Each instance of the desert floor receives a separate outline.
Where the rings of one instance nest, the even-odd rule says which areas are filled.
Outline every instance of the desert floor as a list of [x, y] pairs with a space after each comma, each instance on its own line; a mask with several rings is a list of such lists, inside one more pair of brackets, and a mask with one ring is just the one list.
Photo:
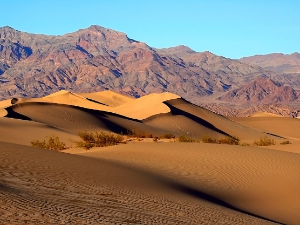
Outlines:
[[[269, 115], [240, 118], [226, 118], [189, 103], [175, 95], [166, 93], [147, 96], [137, 100], [108, 91], [99, 93], [77, 94], [63, 91], [38, 99], [21, 99], [13, 106], [8, 100], [0, 102], [0, 224], [296, 224], [300, 223], [300, 120]], [[234, 146], [222, 144], [184, 143], [166, 140], [155, 142], [151, 139], [136, 140], [115, 146], [87, 149], [76, 148], [75, 142], [79, 140], [78, 131], [89, 131], [123, 132], [132, 128], [159, 136], [164, 133], [183, 134], [193, 138], [206, 134], [215, 138], [221, 138], [227, 135], [238, 136], [242, 142], [250, 144], [261, 137], [266, 136], [275, 140], [277, 144], [265, 147], [245, 146]], [[59, 152], [30, 146], [30, 141], [37, 139], [41, 140], [55, 134], [71, 148]], [[287, 139], [293, 144], [283, 145], [279, 144]]]

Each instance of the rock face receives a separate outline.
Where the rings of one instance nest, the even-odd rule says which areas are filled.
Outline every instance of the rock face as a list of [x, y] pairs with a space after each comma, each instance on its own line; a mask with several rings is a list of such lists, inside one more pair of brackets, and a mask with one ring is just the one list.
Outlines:
[[277, 75], [273, 72], [266, 71], [257, 66], [243, 63], [239, 61], [217, 56], [209, 52], [198, 53], [185, 46], [180, 46], [167, 49], [154, 49], [144, 43], [130, 39], [123, 33], [97, 26], [92, 26], [86, 29], [60, 36], [52, 36], [32, 34], [21, 32], [9, 27], [0, 28], [0, 99], [15, 97], [40, 97], [61, 90], [69, 90], [75, 92], [95, 92], [109, 89], [136, 97], [142, 96], [154, 92], [162, 92], [166, 91], [178, 94], [196, 104], [201, 102], [199, 97], [223, 93], [240, 87], [260, 76], [271, 77]]
[[235, 90], [230, 91], [217, 99], [228, 102], [239, 102], [240, 104], [255, 103], [271, 103], [286, 102], [284, 103], [291, 102], [296, 102], [300, 100], [300, 91], [297, 91], [292, 88], [288, 86], [285, 86], [277, 82], [276, 82], [269, 78], [260, 77], [241, 87]]

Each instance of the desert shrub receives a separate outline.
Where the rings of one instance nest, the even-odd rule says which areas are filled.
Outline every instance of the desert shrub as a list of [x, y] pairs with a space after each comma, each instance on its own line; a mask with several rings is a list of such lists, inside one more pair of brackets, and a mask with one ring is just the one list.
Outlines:
[[232, 136], [227, 136], [218, 140], [219, 144], [223, 144], [234, 145], [238, 145], [240, 144], [240, 140], [239, 138], [235, 136], [231, 137]]
[[165, 133], [167, 134], [163, 134], [159, 137], [162, 139], [174, 139], [175, 137], [176, 136], [170, 133]]
[[199, 140], [195, 139], [192, 138], [184, 135], [180, 135], [178, 138], [178, 141], [181, 142], [201, 142]]
[[155, 142], [156, 142], [160, 139], [158, 137], [154, 137], [153, 140]]
[[258, 146], [267, 146], [274, 145], [277, 143], [273, 140], [275, 139], [272, 139], [266, 136], [263, 137], [262, 136], [259, 140], [255, 140], [253, 144], [253, 145]]
[[91, 133], [93, 132], [79, 132], [79, 137], [83, 140], [81, 141], [76, 143], [77, 145], [77, 147], [81, 147], [87, 150], [93, 147], [104, 147], [109, 146], [116, 145], [124, 141], [124, 137], [121, 135], [113, 133], [101, 132]]
[[46, 140], [41, 141], [39, 140], [34, 140], [30, 142], [31, 146], [36, 147], [48, 149], [53, 150], [60, 151], [66, 149], [66, 147], [65, 143], [59, 140], [59, 137], [55, 136], [51, 136]]
[[138, 130], [134, 129], [132, 130], [131, 130], [127, 132], [127, 136], [137, 138], [153, 138], [153, 134], [145, 132]]
[[203, 143], [212, 143], [219, 144], [219, 141], [217, 139], [207, 136], [203, 136], [201, 139]]
[[290, 144], [292, 143], [288, 140], [282, 142], [279, 144], [284, 145]]

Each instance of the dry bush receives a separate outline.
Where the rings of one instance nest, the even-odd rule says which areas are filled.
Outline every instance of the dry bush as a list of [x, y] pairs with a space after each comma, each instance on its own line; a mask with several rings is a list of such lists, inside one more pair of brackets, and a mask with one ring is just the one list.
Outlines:
[[210, 143], [219, 144], [219, 141], [217, 139], [207, 136], [203, 136], [201, 139], [203, 143]]
[[137, 138], [153, 138], [153, 134], [145, 132], [135, 129], [128, 131], [127, 134], [128, 137]]
[[157, 142], [159, 139], [159, 137], [154, 137], [153, 140], [155, 142]]
[[180, 135], [178, 138], [178, 141], [181, 142], [193, 142], [196, 143], [194, 142], [198, 143], [201, 142], [197, 139], [194, 139], [190, 137], [184, 135]]
[[267, 146], [274, 145], [277, 143], [273, 140], [275, 139], [272, 139], [266, 136], [263, 136], [265, 137], [261, 137], [259, 140], [255, 140], [253, 144], [255, 146]]
[[174, 135], [170, 133], [165, 133], [167, 134], [163, 134], [158, 138], [165, 139], [175, 139], [175, 135]]
[[279, 144], [284, 145], [290, 144], [292, 143], [288, 140], [282, 142]]
[[42, 141], [38, 140], [34, 140], [30, 142], [31, 146], [36, 147], [48, 149], [53, 150], [60, 151], [66, 149], [66, 147], [65, 143], [60, 141], [58, 136], [51, 136], [47, 138], [49, 139], [48, 140], [44, 140]]
[[77, 147], [81, 147], [87, 150], [93, 147], [104, 147], [109, 146], [116, 145], [124, 141], [124, 137], [121, 135], [113, 133], [101, 132], [91, 133], [93, 132], [79, 132], [79, 137], [83, 140], [81, 141], [76, 143], [77, 145]]
[[240, 144], [240, 140], [239, 138], [235, 136], [231, 137], [232, 136], [227, 136], [218, 140], [219, 142], [219, 144], [223, 144], [234, 145], [238, 145]]
[[241, 144], [240, 143], [240, 139], [238, 137], [234, 136], [233, 137], [229, 136], [223, 137], [225, 138], [218, 139], [207, 136], [203, 136], [201, 139], [203, 143], [207, 143], [220, 144], [237, 145]]

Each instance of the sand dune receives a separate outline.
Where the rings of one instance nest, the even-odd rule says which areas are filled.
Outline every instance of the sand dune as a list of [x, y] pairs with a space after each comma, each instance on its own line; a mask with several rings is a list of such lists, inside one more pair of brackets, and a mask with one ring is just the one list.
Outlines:
[[294, 139], [299, 139], [300, 141], [300, 122], [298, 119], [286, 117], [236, 117], [231, 119], [245, 125], [253, 127], [266, 132], [271, 133], [282, 136], [282, 137]]
[[8, 113], [7, 117], [31, 120], [55, 127], [74, 134], [80, 131], [109, 131], [121, 133], [125, 133], [129, 130], [138, 130], [158, 136], [165, 133], [171, 133], [178, 136], [183, 134], [196, 138], [200, 138], [203, 136], [210, 136], [218, 138], [228, 135], [239, 137], [242, 141], [251, 142], [266, 134], [259, 129], [246, 126], [223, 117], [201, 107], [196, 106], [188, 102], [176, 95], [169, 93], [153, 94], [136, 99], [130, 99], [112, 92], [98, 93], [92, 93], [89, 95], [97, 95], [100, 101], [101, 96], [106, 96], [106, 102], [114, 96], [123, 99], [123, 104], [113, 107], [100, 104], [89, 100], [82, 96], [65, 91], [61, 91], [39, 99], [20, 99], [17, 103], [5, 109]]
[[179, 181], [198, 192], [203, 193], [221, 200], [237, 208], [259, 216], [283, 223], [290, 224], [297, 224], [300, 220], [300, 155], [296, 154], [252, 147], [247, 147], [206, 144], [162, 143], [155, 144], [135, 144], [98, 149], [78, 154], [85, 156], [111, 160], [124, 163], [153, 171], [157, 173], [164, 174], [170, 178]]
[[105, 91], [92, 93], [79, 93], [78, 95], [82, 96], [90, 100], [91, 100], [102, 103], [106, 105], [111, 107], [115, 107], [134, 100], [136, 99], [134, 98], [117, 93], [109, 90]]
[[0, 101], [0, 117], [3, 117], [7, 115], [7, 110], [4, 108], [11, 106], [11, 99], [7, 99], [9, 100]]
[[180, 96], [170, 93], [167, 92], [159, 94], [156, 93], [150, 94], [126, 103], [119, 106], [114, 109], [114, 112], [132, 118], [138, 119], [140, 120], [145, 119], [151, 116], [163, 113], [167, 113], [170, 112], [170, 108], [163, 103], [163, 102], [171, 99], [175, 99], [180, 98]]
[[[66, 91], [62, 91], [37, 99], [19, 99], [13, 106], [10, 99], [0, 103], [0, 224], [173, 224], [276, 224], [276, 222], [287, 224], [298, 224], [300, 220], [300, 154], [290, 152], [300, 153], [300, 123], [298, 119], [264, 116], [244, 118], [227, 118], [192, 104], [176, 95], [169, 93], [154, 94], [135, 99], [109, 91], [85, 94], [77, 94]], [[280, 141], [288, 139], [292, 141], [292, 145], [284, 146], [277, 144], [270, 149], [239, 146], [171, 142], [167, 143], [153, 143], [131, 142], [127, 144], [105, 148], [94, 148], [88, 151], [81, 149], [72, 148], [62, 153], [25, 146], [35, 139], [43, 140], [47, 136], [55, 135], [72, 147], [79, 138], [78, 131], [100, 131], [125, 133], [129, 130], [138, 130], [158, 136], [167, 133], [178, 135], [184, 134], [196, 139], [206, 135], [217, 138], [227, 135], [239, 137], [243, 142], [252, 142], [266, 135]]]
[[[142, 156], [141, 160], [142, 164], [138, 162], [129, 164], [103, 159], [78, 156], [1, 142], [0, 147], [0, 216], [0, 224], [64, 224], [194, 224], [275, 224], [273, 222], [232, 209], [227, 205], [207, 196], [197, 189], [198, 183], [193, 186], [184, 181], [177, 181], [177, 177], [184, 177], [189, 174], [184, 175], [187, 168], [178, 168], [173, 170], [177, 173], [172, 175], [167, 171], [154, 172], [146, 166], [147, 158], [153, 160], [153, 166], [161, 165], [159, 161], [166, 160], [167, 170], [174, 166], [189, 166], [171, 162], [165, 153], [156, 159], [151, 157], [141, 155], [132, 159], [137, 159]], [[127, 163], [129, 158], [123, 153], [131, 153], [125, 148], [121, 153]], [[145, 151], [150, 153], [150, 156], [159, 156], [155, 150], [153, 154], [146, 147]], [[109, 150], [116, 156], [116, 152], [113, 148]], [[192, 167], [192, 176], [197, 169]], [[135, 148], [133, 151], [144, 154]], [[204, 181], [205, 186], [209, 185], [208, 181]], [[218, 176], [210, 173], [212, 177]], [[217, 181], [214, 177], [211, 181]], [[220, 190], [212, 190], [213, 193]], [[226, 181], [225, 177], [221, 182]], [[228, 168], [223, 174], [228, 172]]]
[[31, 99], [20, 98], [17, 103], [18, 104], [32, 102], [36, 102], [53, 103], [69, 105], [98, 110], [101, 110], [110, 111], [110, 107], [108, 107], [102, 104], [91, 101], [82, 96], [76, 94], [68, 91], [63, 90], [41, 98], [29, 98]]
[[45, 124], [32, 121], [27, 121], [18, 119], [6, 118], [0, 118], [0, 141], [4, 141], [6, 142], [26, 145], [30, 145], [30, 141], [35, 140], [42, 140], [53, 135], [59, 136], [61, 140], [65, 142], [69, 146], [74, 145], [73, 141], [78, 141], [79, 139], [77, 135], [64, 131], [59, 128], [54, 127]]
[[236, 136], [245, 141], [249, 141], [254, 140], [266, 134], [264, 134], [261, 130], [257, 129], [237, 123], [227, 118], [212, 112], [208, 110], [198, 106], [192, 104], [188, 102], [183, 99], [177, 99], [164, 102], [170, 107], [173, 113], [178, 114], [183, 114], [191, 118], [195, 118], [195, 119], [199, 118], [204, 121], [212, 127], [216, 128], [224, 133], [232, 136]]

